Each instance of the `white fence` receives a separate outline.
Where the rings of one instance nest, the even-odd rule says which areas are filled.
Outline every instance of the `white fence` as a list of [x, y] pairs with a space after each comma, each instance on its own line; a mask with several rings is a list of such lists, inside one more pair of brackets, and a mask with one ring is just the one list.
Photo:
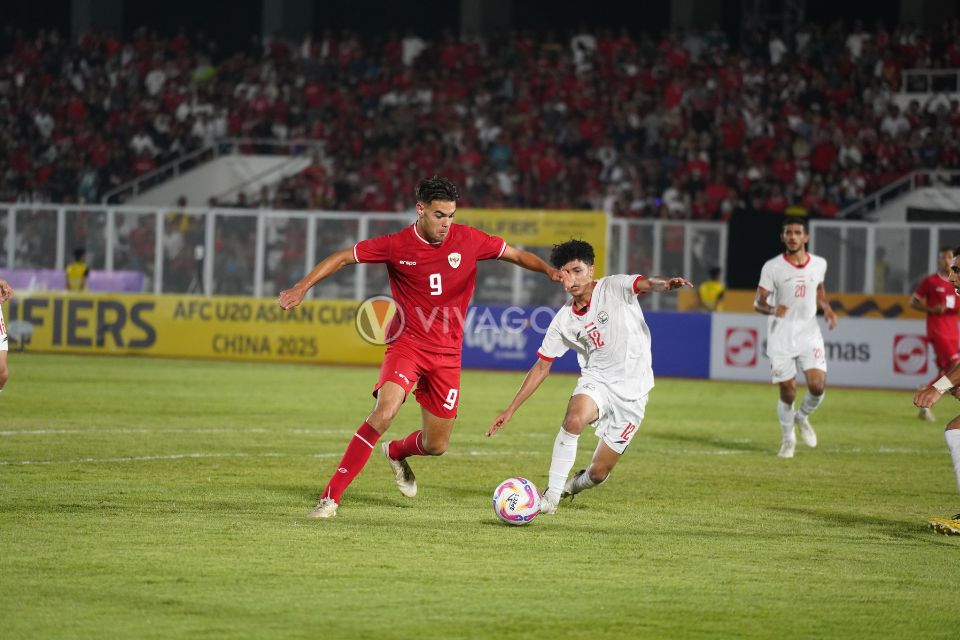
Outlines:
[[921, 279], [936, 270], [937, 255], [941, 247], [960, 247], [960, 214], [957, 222], [948, 224], [875, 223], [859, 221], [812, 221], [810, 250], [826, 258], [830, 266], [825, 287], [829, 292], [911, 294]]
[[[189, 208], [185, 209], [127, 206], [69, 206], [0, 204], [0, 268], [64, 269], [75, 247], [86, 248], [88, 265], [95, 270], [133, 270], [145, 273], [146, 290], [155, 293], [184, 293], [271, 296], [295, 282], [330, 252], [350, 247], [359, 239], [397, 231], [414, 221], [416, 214]], [[697, 282], [705, 278], [710, 267], [726, 263], [727, 227], [723, 224], [644, 220], [613, 220], [609, 231], [607, 272], [684, 274]], [[479, 303], [541, 304], [544, 287], [538, 287], [537, 276], [509, 266], [493, 264], [482, 267], [475, 300]], [[314, 297], [362, 299], [370, 295], [389, 292], [385, 270], [362, 265], [344, 269], [313, 289]], [[649, 303], [675, 305], [675, 296], [655, 296]]]

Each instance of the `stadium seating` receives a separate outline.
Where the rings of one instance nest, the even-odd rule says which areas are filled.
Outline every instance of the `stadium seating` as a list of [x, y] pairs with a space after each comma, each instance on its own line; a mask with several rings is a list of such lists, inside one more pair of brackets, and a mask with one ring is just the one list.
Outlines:
[[214, 43], [182, 32], [169, 38], [141, 29], [124, 41], [109, 33], [88, 33], [72, 41], [53, 30], [27, 35], [5, 31], [0, 46], [0, 137], [0, 201], [97, 202], [105, 192], [168, 161], [225, 137], [322, 140], [327, 151], [323, 160], [240, 204], [335, 210], [386, 211], [408, 208], [415, 180], [427, 173], [444, 173], [462, 184], [463, 203], [492, 207], [601, 208], [619, 216], [724, 220], [736, 207], [777, 212], [798, 206], [817, 216], [834, 217], [840, 209], [916, 168], [960, 168], [956, 131], [960, 123], [959, 103], [934, 93], [901, 109], [895, 103], [904, 69], [960, 67], [960, 42], [955, 24], [929, 34], [912, 28], [846, 28], [839, 23], [825, 27], [810, 25], [789, 38], [753, 29], [736, 50], [720, 30], [671, 34], [657, 41], [615, 29], [566, 34], [519, 32], [483, 39], [460, 39], [447, 33], [432, 41], [396, 36], [366, 39], [352, 33], [325, 34], [298, 42], [264, 40], [250, 50], [222, 56]]

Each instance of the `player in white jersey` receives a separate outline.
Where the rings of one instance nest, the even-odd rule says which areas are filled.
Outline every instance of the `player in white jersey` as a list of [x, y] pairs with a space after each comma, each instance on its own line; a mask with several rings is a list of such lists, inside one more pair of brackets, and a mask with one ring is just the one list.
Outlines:
[[[816, 317], [818, 306], [823, 309], [824, 317], [831, 331], [836, 327], [837, 317], [826, 298], [824, 284], [827, 264], [824, 258], [806, 252], [806, 244], [809, 239], [804, 219], [786, 219], [780, 237], [786, 248], [785, 252], [767, 261], [763, 266], [754, 304], [757, 311], [768, 316], [767, 351], [772, 373], [772, 382], [779, 385], [778, 416], [783, 435], [778, 457], [793, 458], [796, 445], [795, 426], [807, 446], [814, 447], [818, 439], [808, 419], [822, 401], [825, 389], [827, 368], [823, 338]], [[794, 410], [798, 367], [804, 372], [808, 391], [798, 410]]]
[[[8, 350], [8, 338], [2, 310], [0, 307], [0, 391], [2, 391], [9, 377], [9, 370], [7, 362]], [[6, 280], [0, 278], [0, 305], [13, 297], [13, 289]]]
[[[651, 291], [665, 291], [693, 285], [683, 278], [646, 277], [638, 275], [614, 275], [594, 280], [594, 250], [587, 242], [571, 240], [552, 248], [551, 263], [570, 277], [567, 288], [573, 299], [561, 308], [551, 322], [538, 353], [538, 360], [529, 371], [511, 403], [493, 422], [486, 433], [491, 436], [507, 424], [515, 412], [536, 390], [549, 374], [552, 362], [571, 348], [577, 352], [581, 375], [568, 403], [565, 418], [554, 443], [548, 486], [541, 499], [541, 513], [555, 513], [561, 497], [575, 494], [604, 482], [632, 439], [643, 419], [648, 395], [654, 384], [651, 362], [651, 338], [637, 297]], [[594, 424], [599, 442], [589, 466], [567, 480], [575, 461], [579, 436], [587, 424]]]

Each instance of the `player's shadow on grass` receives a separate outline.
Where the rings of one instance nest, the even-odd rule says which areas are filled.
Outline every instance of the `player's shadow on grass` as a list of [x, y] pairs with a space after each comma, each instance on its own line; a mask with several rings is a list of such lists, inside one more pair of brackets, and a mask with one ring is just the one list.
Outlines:
[[648, 440], [700, 444], [711, 448], [736, 451], [769, 452], [772, 447], [750, 440], [726, 440], [707, 433], [700, 435], [696, 434], [678, 433], [673, 432], [667, 433], [647, 433]]
[[898, 539], [914, 539], [926, 542], [941, 540], [929, 531], [923, 522], [906, 522], [885, 518], [817, 509], [794, 507], [770, 507], [771, 510], [789, 514], [815, 518], [829, 524], [846, 528], [861, 528], [865, 526], [877, 528], [878, 532], [890, 537]]

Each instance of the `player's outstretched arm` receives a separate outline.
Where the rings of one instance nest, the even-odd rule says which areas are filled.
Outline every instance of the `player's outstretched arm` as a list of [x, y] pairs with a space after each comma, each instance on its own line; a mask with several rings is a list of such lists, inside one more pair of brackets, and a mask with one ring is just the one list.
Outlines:
[[352, 249], [344, 249], [330, 255], [315, 266], [313, 270], [292, 287], [281, 292], [278, 299], [280, 306], [285, 310], [293, 308], [300, 304], [309, 289], [321, 281], [335, 273], [344, 266], [357, 263]]
[[13, 289], [5, 279], [0, 279], [0, 303], [5, 302], [13, 297], [14, 293]]
[[915, 406], [922, 408], [930, 408], [938, 401], [949, 391], [952, 391], [956, 398], [957, 387], [960, 383], [960, 363], [953, 366], [947, 373], [930, 386], [916, 392], [914, 399]]
[[641, 279], [636, 284], [636, 290], [638, 293], [643, 292], [658, 292], [674, 290], [684, 287], [693, 287], [692, 283], [684, 278], [678, 277], [652, 276], [652, 277]]
[[838, 319], [829, 302], [826, 297], [824, 286], [820, 283], [817, 289], [817, 300], [818, 304], [823, 311], [824, 317], [830, 330], [836, 329]]
[[550, 279], [556, 282], [561, 282], [566, 289], [568, 282], [569, 276], [561, 271], [552, 267], [537, 255], [525, 250], [519, 250], [507, 244], [500, 259], [509, 262], [526, 269], [546, 274]]
[[543, 359], [539, 359], [528, 372], [515, 396], [508, 407], [495, 418], [486, 432], [488, 437], [493, 435], [507, 424], [515, 412], [537, 389], [550, 373], [552, 362]]

